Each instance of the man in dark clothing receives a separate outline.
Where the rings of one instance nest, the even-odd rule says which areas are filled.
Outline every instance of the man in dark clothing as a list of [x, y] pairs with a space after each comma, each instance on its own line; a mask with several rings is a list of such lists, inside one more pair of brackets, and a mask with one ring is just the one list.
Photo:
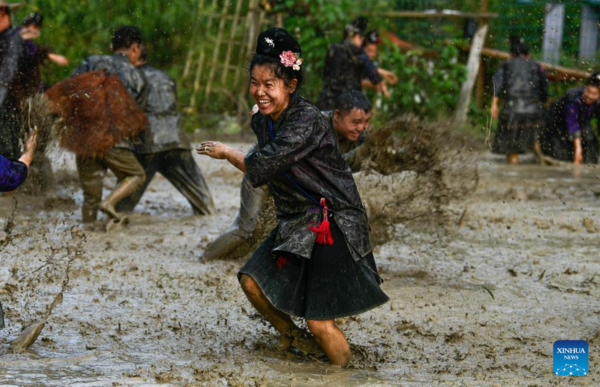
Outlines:
[[20, 135], [20, 131], [17, 118], [21, 101], [17, 88], [21, 73], [23, 73], [24, 42], [18, 30], [12, 27], [11, 22], [11, 10], [21, 4], [10, 4], [0, 0], [0, 153], [6, 157], [12, 159], [17, 159], [20, 154], [20, 146], [19, 141]]
[[548, 96], [548, 83], [543, 68], [537, 63], [529, 58], [529, 49], [526, 43], [521, 39], [512, 36], [511, 49], [512, 59], [502, 64], [494, 78], [494, 96], [492, 101], [491, 114], [493, 120], [498, 119], [498, 99], [503, 98], [504, 102], [496, 135], [494, 139], [492, 148], [494, 152], [506, 154], [507, 162], [511, 164], [517, 164], [519, 160], [519, 154], [531, 151], [539, 152], [539, 136], [544, 127], [543, 106]]
[[326, 111], [334, 109], [334, 105], [336, 98], [344, 92], [350, 90], [354, 90], [361, 91], [361, 80], [365, 76], [369, 79], [378, 91], [382, 91], [385, 86], [379, 73], [377, 68], [362, 48], [365, 38], [366, 21], [361, 17], [352, 23], [346, 26], [345, 33], [345, 40], [339, 44], [334, 44], [330, 46], [326, 57], [323, 78], [323, 86], [316, 104], [321, 111]]
[[541, 140], [542, 149], [545, 154], [560, 160], [574, 162], [575, 164], [588, 163], [597, 164], [599, 153], [598, 139], [592, 124], [593, 119], [600, 120], [600, 73], [596, 72], [590, 76], [583, 87], [571, 89], [561, 98], [550, 106], [550, 119], [546, 130]]
[[[125, 139], [113, 146], [104, 156], [96, 158], [77, 156], [76, 161], [84, 196], [84, 202], [82, 210], [84, 223], [96, 221], [98, 209], [107, 214], [112, 219], [110, 225], [120, 222], [126, 218], [117, 213], [115, 206], [122, 200], [136, 192], [144, 183], [146, 176], [143, 168], [137, 160], [132, 150], [133, 146], [130, 139]], [[101, 70], [117, 75], [123, 84], [142, 109], [145, 107], [147, 96], [147, 86], [143, 75], [131, 64], [138, 60], [142, 41], [140, 32], [136, 27], [126, 26], [116, 30], [112, 40], [113, 56], [103, 55], [92, 56], [84, 60], [73, 72], [73, 76], [92, 71]], [[103, 178], [108, 168], [117, 176], [119, 181], [118, 185], [108, 197], [102, 201]]]
[[[357, 172], [360, 168], [361, 162], [361, 146], [364, 141], [371, 114], [371, 106], [367, 98], [360, 91], [352, 90], [339, 96], [335, 103], [336, 109], [332, 111], [322, 112], [335, 132], [337, 137], [339, 146], [345, 160], [353, 172]], [[266, 203], [269, 196], [266, 186], [258, 187], [253, 187], [246, 174], [242, 180], [240, 209], [234, 222], [228, 230], [208, 245], [201, 259], [206, 261], [225, 257], [251, 238], [257, 226], [258, 218]], [[255, 151], [254, 146], [248, 153]]]
[[175, 82], [166, 73], [155, 68], [146, 63], [147, 52], [143, 44], [140, 59], [136, 66], [144, 75], [148, 85], [148, 99], [144, 110], [149, 121], [149, 125], [141, 135], [141, 141], [135, 144], [135, 152], [136, 156], [146, 172], [146, 178], [144, 184], [132, 195], [121, 202], [117, 208], [120, 211], [132, 211], [137, 204], [156, 173], [159, 172], [169, 180], [177, 190], [183, 194], [189, 202], [195, 214], [204, 215], [215, 213], [213, 199], [204, 178], [191, 153], [190, 143], [180, 126], [180, 117], [176, 110], [177, 91]]

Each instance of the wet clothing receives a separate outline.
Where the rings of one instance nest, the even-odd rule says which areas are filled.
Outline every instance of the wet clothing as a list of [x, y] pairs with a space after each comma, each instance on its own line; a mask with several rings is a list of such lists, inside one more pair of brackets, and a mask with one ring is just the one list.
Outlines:
[[494, 78], [494, 97], [502, 98], [504, 102], [500, 115], [498, 128], [492, 146], [494, 152], [506, 154], [515, 153], [524, 153], [530, 151], [538, 140], [539, 133], [544, 129], [544, 116], [543, 105], [546, 101], [548, 96], [548, 83], [543, 68], [533, 60], [521, 57], [516, 57], [502, 64]]
[[17, 85], [24, 71], [23, 64], [24, 52], [24, 42], [18, 30], [11, 27], [0, 32], [0, 154], [12, 159], [17, 159], [20, 155], [20, 146], [19, 142], [20, 134], [20, 129], [17, 118], [21, 101]]
[[233, 252], [252, 237], [258, 225], [258, 219], [266, 204], [269, 197], [268, 186], [253, 187], [248, 177], [244, 175], [240, 189], [240, 208], [236, 217], [232, 225], [215, 240], [207, 246], [203, 255], [203, 259], [210, 260], [221, 258], [226, 258]]
[[13, 161], [1, 155], [0, 156], [0, 192], [8, 192], [13, 191], [19, 187], [26, 180], [28, 173], [28, 168], [22, 161]]
[[[329, 319], [361, 313], [385, 303], [388, 299], [379, 287], [380, 281], [374, 261], [369, 238], [368, 219], [350, 170], [340, 152], [335, 132], [318, 109], [305, 99], [294, 93], [287, 107], [275, 123], [269, 117], [257, 112], [251, 120], [259, 145], [245, 156], [246, 176], [255, 188], [267, 184], [276, 204], [278, 225], [238, 273], [238, 279], [244, 274], [251, 276], [274, 306], [285, 313], [309, 319]], [[316, 234], [308, 228], [322, 222], [322, 210], [318, 205], [319, 198], [325, 198], [330, 211], [329, 216], [333, 245], [316, 244]]]
[[[220, 258], [224, 258], [253, 236], [254, 231], [256, 230], [258, 218], [266, 204], [269, 194], [266, 186], [257, 187], [253, 187], [247, 175], [244, 175], [241, 186], [240, 194], [241, 198], [240, 203], [240, 209], [233, 224], [222, 234], [214, 241], [208, 245], [203, 255], [204, 259], [210, 260]], [[361, 134], [357, 141], [349, 141], [345, 139], [338, 139], [339, 145], [343, 158], [351, 168], [352, 172], [357, 172], [360, 168], [361, 164], [361, 160], [359, 152], [360, 146], [364, 141], [366, 135], [366, 131]], [[332, 115], [332, 111], [321, 112], [333, 129]], [[253, 152], [257, 149], [252, 147], [249, 152]]]
[[122, 201], [117, 206], [117, 211], [131, 212], [139, 202], [151, 181], [157, 173], [161, 174], [188, 200], [195, 214], [200, 215], [214, 214], [215, 210], [214, 203], [206, 182], [190, 151], [188, 150], [172, 150], [151, 154], [136, 154], [135, 156], [144, 169], [146, 176], [144, 183], [135, 193]]
[[319, 198], [326, 198], [331, 213], [351, 246], [356, 261], [371, 252], [366, 211], [363, 206], [350, 169], [342, 157], [334, 131], [319, 110], [307, 100], [294, 93], [288, 106], [274, 124], [269, 117], [259, 113], [255, 114], [252, 119], [252, 128], [258, 138], [258, 147], [256, 151], [248, 153], [244, 160], [248, 177], [255, 188], [267, 184], [276, 204], [279, 229], [274, 252], [292, 254], [305, 258], [310, 258], [315, 239], [315, 233], [307, 229], [307, 225], [318, 222], [321, 215], [318, 205]]
[[144, 75], [148, 86], [147, 102], [144, 108], [146, 114], [149, 122], [149, 127], [141, 135], [141, 142], [135, 144], [135, 154], [149, 154], [178, 149], [191, 150], [191, 147], [186, 135], [181, 129], [181, 118], [176, 109], [177, 97], [177, 91], [175, 81], [164, 72], [153, 67], [148, 64], [138, 65], [138, 69]]
[[[129, 139], [123, 139], [109, 150], [105, 155], [98, 157], [92, 157], [76, 156], [77, 167], [84, 195], [84, 203], [82, 209], [83, 219], [86, 223], [96, 219], [99, 204], [102, 198], [103, 179], [107, 169], [111, 170], [120, 181], [130, 179], [135, 182], [134, 192], [142, 187], [146, 177], [144, 169], [140, 164], [132, 151], [133, 145]], [[117, 75], [125, 87], [141, 108], [145, 108], [148, 90], [143, 74], [134, 67], [126, 56], [122, 54], [102, 55], [88, 57], [72, 72], [72, 76], [98, 70], [104, 70], [110, 74]]]
[[357, 262], [353, 260], [347, 244], [336, 242], [343, 240], [344, 236], [334, 220], [331, 224], [331, 231], [335, 242], [332, 246], [315, 244], [311, 254], [311, 260], [297, 257], [274, 259], [271, 252], [276, 245], [276, 228], [238, 273], [239, 278], [243, 273], [254, 279], [272, 305], [287, 314], [292, 316], [318, 320], [332, 319], [360, 314], [383, 304], [389, 300], [379, 285], [381, 281], [377, 273], [377, 269], [372, 252]]
[[581, 137], [584, 163], [597, 163], [599, 154], [598, 139], [591, 121], [600, 119], [600, 101], [593, 104], [587, 104], [582, 100], [583, 91], [582, 87], [569, 90], [561, 99], [552, 104], [550, 108], [550, 116], [548, 124], [541, 141], [542, 151], [546, 154], [560, 160], [573, 162], [574, 158], [574, 145], [573, 140]]
[[123, 200], [116, 208], [120, 211], [132, 211], [138, 203], [157, 171], [167, 178], [175, 188], [185, 196], [196, 214], [203, 215], [215, 213], [214, 203], [206, 182], [199, 168], [192, 157], [190, 144], [185, 134], [181, 128], [181, 120], [176, 108], [177, 97], [176, 84], [166, 73], [146, 64], [137, 67], [143, 73], [148, 83], [148, 90], [147, 103], [144, 109], [150, 124], [140, 136], [140, 141], [135, 144], [135, 153], [138, 160], [146, 171], [146, 179], [142, 187], [129, 197]]
[[361, 81], [365, 76], [375, 85], [381, 82], [382, 78], [379, 74], [377, 68], [367, 55], [362, 47], [358, 47], [347, 40], [340, 44], [334, 44], [330, 46], [326, 57], [323, 78], [323, 86], [318, 98], [316, 105], [323, 111], [334, 109], [334, 104], [337, 97], [346, 91], [353, 90], [362, 90]]
[[83, 191], [84, 201], [82, 210], [84, 222], [93, 221], [97, 218], [98, 205], [102, 199], [103, 180], [106, 174], [107, 169], [110, 169], [115, 175], [119, 181], [136, 176], [140, 181], [140, 187], [145, 179], [145, 171], [135, 157], [132, 151], [127, 149], [112, 147], [104, 156], [95, 158], [76, 155], [76, 164], [79, 177]]

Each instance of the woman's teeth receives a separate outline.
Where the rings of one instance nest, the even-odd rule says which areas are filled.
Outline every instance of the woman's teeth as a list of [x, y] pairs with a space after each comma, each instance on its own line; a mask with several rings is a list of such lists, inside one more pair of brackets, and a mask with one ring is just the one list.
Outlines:
[[259, 105], [264, 106], [269, 104], [271, 102], [268, 100], [259, 100], [258, 103]]

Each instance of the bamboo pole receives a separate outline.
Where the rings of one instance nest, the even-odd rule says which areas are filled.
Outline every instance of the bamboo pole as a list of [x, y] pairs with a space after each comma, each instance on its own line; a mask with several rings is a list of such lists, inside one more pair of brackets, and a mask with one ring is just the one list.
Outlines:
[[[200, 88], [200, 83], [202, 71], [202, 67], [204, 66], [204, 60], [205, 56], [206, 44], [203, 44], [200, 49], [200, 52], [194, 81], [192, 97], [191, 96], [190, 106], [195, 109], [196, 103], [196, 95]], [[206, 31], [208, 35], [213, 22], [216, 9], [217, 0], [213, 0], [211, 6], [211, 10], [208, 21]]]
[[[480, 57], [480, 68], [478, 74], [476, 93], [476, 102], [479, 107], [483, 107], [484, 102], [485, 86], [485, 61]], [[488, 13], [488, 0], [481, 0], [480, 7], [480, 13]], [[484, 18], [481, 19], [481, 25], [488, 25], [488, 20]]]
[[[217, 39], [215, 48], [212, 59], [212, 63], [207, 83], [205, 96], [207, 99], [211, 92], [219, 60], [219, 56], [222, 43], [224, 29], [225, 23], [225, 18], [221, 18], [219, 23]], [[226, 14], [229, 7], [229, 3], [225, 1], [222, 11], [222, 15]]]
[[[195, 47], [192, 40], [190, 46], [183, 71], [182, 80], [184, 80], [188, 77], [192, 63], [193, 55], [195, 51]], [[204, 6], [204, 0], [199, 0], [198, 10], [197, 15], [197, 19], [194, 24], [192, 35], [194, 36], [198, 33], [198, 26], [201, 13]]]
[[429, 11], [424, 11], [420, 12], [414, 11], [399, 11], [377, 12], [367, 12], [374, 16], [378, 16], [390, 18], [462, 18], [487, 19], [499, 18], [497, 13], [483, 12], [463, 12], [452, 10], [431, 10]]
[[458, 126], [465, 124], [473, 88], [479, 69], [481, 54], [485, 42], [488, 26], [486, 25], [479, 28], [472, 41], [467, 66], [468, 73], [466, 81], [463, 84], [461, 89], [459, 102], [454, 117], [454, 124]]
[[229, 42], [227, 49], [221, 80], [222, 84], [225, 84], [226, 81], [227, 71], [226, 71], [229, 67], [230, 62], [231, 58], [232, 50], [234, 44], [235, 34], [238, 26], [241, 9], [241, 6], [244, 0], [237, 0], [237, 2], [233, 21], [231, 31]]
[[[573, 78], [577, 80], [586, 79], [590, 76], [591, 73], [581, 70], [569, 68], [548, 63], [544, 62], [538, 62], [545, 70], [559, 73], [565, 76], [565, 78]], [[505, 59], [507, 60], [511, 58], [511, 53], [499, 50], [487, 48], [483, 48], [481, 53], [485, 56], [501, 59]], [[466, 50], [466, 45], [460, 44], [456, 46], [462, 50]]]

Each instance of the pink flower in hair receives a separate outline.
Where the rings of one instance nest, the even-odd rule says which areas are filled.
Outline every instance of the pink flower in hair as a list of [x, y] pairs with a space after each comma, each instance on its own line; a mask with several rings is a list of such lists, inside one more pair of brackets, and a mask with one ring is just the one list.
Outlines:
[[285, 51], [280, 55], [281, 63], [286, 67], [292, 67], [296, 64], [296, 60], [297, 60], [296, 54], [291, 51]]

